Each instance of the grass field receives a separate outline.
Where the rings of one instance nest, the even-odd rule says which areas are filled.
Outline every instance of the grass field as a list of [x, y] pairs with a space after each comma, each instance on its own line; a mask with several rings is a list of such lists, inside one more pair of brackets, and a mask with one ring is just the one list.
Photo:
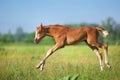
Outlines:
[[[8, 45], [4, 46], [0, 46], [0, 80], [120, 80], [120, 46], [109, 46], [109, 60], [111, 64], [112, 68], [111, 69], [107, 69], [105, 65], [104, 69], [105, 70], [101, 72], [99, 66], [99, 62], [97, 57], [94, 52], [93, 52], [86, 46], [82, 45], [72, 46], [68, 46], [64, 48], [59, 50], [56, 52], [51, 56], [48, 59], [45, 66], [45, 68], [41, 73], [37, 68], [36, 70], [36, 65], [41, 61], [48, 49], [52, 47], [53, 46], [35, 45]], [[103, 55], [104, 57], [104, 54]]]

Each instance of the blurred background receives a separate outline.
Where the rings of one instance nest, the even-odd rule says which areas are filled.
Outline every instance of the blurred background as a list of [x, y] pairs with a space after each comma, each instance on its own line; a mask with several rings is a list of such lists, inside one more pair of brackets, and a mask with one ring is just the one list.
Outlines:
[[[0, 80], [120, 80], [120, 25], [120, 0], [0, 0]], [[109, 44], [109, 60], [112, 67], [109, 71], [106, 67], [105, 65], [104, 71], [100, 72], [98, 59], [91, 49], [83, 43], [80, 43], [83, 45], [69, 46], [65, 47], [54, 53], [46, 62], [45, 68], [41, 73], [40, 71], [36, 69], [37, 64], [42, 60], [48, 50], [55, 44], [54, 40], [50, 37], [45, 37], [37, 46], [34, 42], [34, 39], [36, 27], [40, 25], [41, 23], [44, 25], [58, 24], [62, 25], [66, 25], [72, 27], [72, 28], [81, 27], [88, 25], [95, 27], [97, 26], [101, 26], [107, 30], [110, 34], [107, 38], [103, 39], [101, 32], [100, 41], [100, 42], [104, 42], [108, 44]], [[103, 61], [104, 59], [104, 53], [103, 55]], [[99, 50], [103, 53], [101, 49]]]
[[[94, 26], [92, 27], [100, 26], [104, 27], [106, 29], [110, 32], [110, 36], [106, 39], [104, 41], [110, 44], [112, 44], [119, 45], [120, 43], [120, 4], [119, 6], [120, 0], [88, 0], [90, 1], [86, 0], [0, 0], [0, 44], [13, 43], [31, 43], [29, 44], [33, 43], [34, 35], [34, 33], [36, 29], [36, 27], [42, 23], [44, 24], [42, 25], [56, 24], [69, 25], [67, 26], [74, 27], [81, 27], [87, 25]], [[46, 37], [42, 43], [40, 44], [53, 44], [54, 42], [52, 38]], [[103, 41], [102, 38], [101, 41]]]

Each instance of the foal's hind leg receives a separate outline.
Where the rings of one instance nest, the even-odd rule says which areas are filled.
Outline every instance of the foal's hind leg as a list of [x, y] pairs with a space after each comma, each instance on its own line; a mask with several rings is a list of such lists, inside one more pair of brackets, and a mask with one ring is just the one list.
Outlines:
[[101, 46], [104, 50], [105, 56], [105, 64], [106, 64], [108, 68], [112, 68], [111, 67], [109, 63], [108, 56], [108, 45], [106, 44], [100, 44], [100, 48]]
[[103, 61], [102, 54], [97, 47], [91, 45], [86, 41], [85, 41], [88, 46], [95, 52], [98, 57], [100, 65], [100, 68], [102, 72], [104, 66]]
[[107, 44], [103, 44], [96, 42], [95, 42], [91, 45], [95, 45], [95, 46], [103, 49], [104, 50], [105, 58], [105, 64], [106, 64], [108, 68], [112, 68], [111, 67], [109, 63], [108, 56], [108, 45]]

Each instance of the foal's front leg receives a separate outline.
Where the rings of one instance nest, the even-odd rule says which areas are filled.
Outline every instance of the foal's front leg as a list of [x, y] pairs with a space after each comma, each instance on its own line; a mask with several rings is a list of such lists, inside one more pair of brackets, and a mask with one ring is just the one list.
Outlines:
[[60, 45], [56, 44], [55, 46], [48, 51], [46, 55], [41, 62], [37, 65], [37, 69], [41, 68], [39, 69], [42, 70], [43, 70], [45, 63], [46, 59], [53, 53], [58, 49], [60, 48]]

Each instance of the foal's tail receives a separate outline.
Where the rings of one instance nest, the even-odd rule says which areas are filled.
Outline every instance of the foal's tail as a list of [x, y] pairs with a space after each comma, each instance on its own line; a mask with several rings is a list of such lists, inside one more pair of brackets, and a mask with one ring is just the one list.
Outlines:
[[103, 33], [103, 36], [106, 37], [109, 35], [108, 31], [101, 27], [96, 27], [97, 30]]

